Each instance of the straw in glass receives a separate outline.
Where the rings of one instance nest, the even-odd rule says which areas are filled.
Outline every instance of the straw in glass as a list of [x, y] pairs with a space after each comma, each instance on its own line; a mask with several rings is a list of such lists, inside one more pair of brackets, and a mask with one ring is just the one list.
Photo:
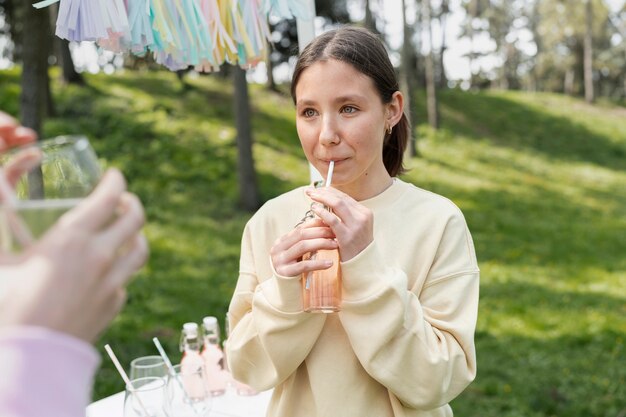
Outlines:
[[175, 370], [170, 360], [157, 337], [153, 337], [153, 341], [163, 360], [166, 365], [171, 376], [175, 378], [183, 392], [186, 398], [188, 398], [186, 391]]
[[[136, 394], [136, 390], [133, 385], [110, 346], [107, 343], [104, 347], [115, 366], [127, 386], [130, 390], [132, 394]], [[150, 414], [148, 412], [139, 395], [136, 395], [138, 402], [144, 413], [146, 417], [150, 417]]]

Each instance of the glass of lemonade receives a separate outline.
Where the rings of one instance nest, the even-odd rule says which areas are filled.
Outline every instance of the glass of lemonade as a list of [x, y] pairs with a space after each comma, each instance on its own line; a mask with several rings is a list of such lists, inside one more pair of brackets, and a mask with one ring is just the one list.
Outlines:
[[91, 192], [100, 179], [101, 171], [97, 157], [87, 138], [83, 136], [59, 136], [14, 149], [0, 156], [0, 164], [14, 189], [14, 195], [8, 200], [6, 195], [0, 203], [0, 249], [7, 251], [19, 251], [40, 237], [67, 211], [74, 207]]

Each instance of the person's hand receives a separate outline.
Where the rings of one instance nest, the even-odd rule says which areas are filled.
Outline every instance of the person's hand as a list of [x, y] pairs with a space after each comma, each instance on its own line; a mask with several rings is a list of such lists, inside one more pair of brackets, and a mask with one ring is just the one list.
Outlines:
[[[313, 211], [332, 231], [337, 240], [342, 262], [350, 260], [367, 247], [373, 240], [373, 215], [371, 211], [348, 195], [330, 186], [306, 190], [311, 199], [322, 204], [313, 206]], [[332, 212], [325, 209], [320, 205], [328, 206]]]
[[[22, 126], [12, 117], [5, 113], [0, 111], [0, 154], [12, 147], [23, 145], [35, 141], [37, 136], [34, 130]], [[23, 173], [29, 170], [38, 163], [40, 156], [36, 155], [31, 152], [26, 151], [16, 154], [10, 161], [6, 161], [1, 168], [7, 181], [9, 186], [14, 186], [17, 181]], [[0, 192], [0, 202], [6, 197], [5, 192]]]
[[117, 170], [109, 170], [89, 197], [63, 216], [38, 242], [28, 249], [14, 262], [5, 262], [0, 268], [0, 275], [5, 286], [0, 293], [0, 325], [28, 325], [45, 327], [72, 335], [92, 343], [124, 305], [126, 295], [125, 286], [129, 279], [146, 261], [148, 252], [147, 244], [140, 231], [144, 222], [143, 207], [135, 195], [126, 192], [126, 185], [122, 175]]
[[310, 219], [276, 240], [270, 252], [271, 259], [274, 269], [279, 275], [288, 277], [297, 276], [305, 272], [326, 269], [333, 265], [331, 262], [326, 260], [316, 260], [314, 259], [302, 260], [302, 256], [307, 253], [323, 249], [337, 249], [337, 243], [334, 238], [335, 237], [331, 229], [319, 219]]
[[0, 153], [11, 147], [22, 145], [36, 140], [37, 135], [33, 130], [22, 126], [12, 117], [5, 113], [0, 111]]

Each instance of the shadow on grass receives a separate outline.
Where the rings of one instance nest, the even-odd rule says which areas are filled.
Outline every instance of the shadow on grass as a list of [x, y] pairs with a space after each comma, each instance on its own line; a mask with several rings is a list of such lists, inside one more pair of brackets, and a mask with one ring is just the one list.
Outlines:
[[[553, 189], [543, 186], [544, 182], [538, 181], [534, 184], [512, 184], [511, 189], [470, 189], [441, 182], [419, 184], [425, 188], [454, 200], [470, 202], [463, 211], [473, 236], [479, 260], [485, 262], [494, 260], [511, 265], [521, 264], [543, 266], [559, 266], [574, 269], [582, 267], [600, 267], [608, 271], [626, 269], [626, 259], [623, 252], [626, 245], [626, 195], [623, 189], [596, 190], [589, 185], [576, 184], [576, 191], [587, 198], [591, 198], [596, 205], [585, 204], [576, 197], [569, 196], [557, 188]], [[428, 162], [440, 165], [462, 177], [480, 178], [480, 173], [466, 167], [452, 165], [440, 160], [431, 158]], [[519, 166], [520, 172], [524, 173], [526, 169]], [[537, 175], [529, 171], [528, 176]]]
[[626, 368], [619, 365], [626, 360], [626, 348], [621, 325], [625, 311], [624, 298], [598, 293], [558, 290], [524, 282], [482, 283], [481, 290], [479, 330], [475, 336], [478, 362], [478, 375], [476, 381], [452, 404], [456, 414], [471, 417], [493, 416], [504, 417], [534, 417], [561, 416], [576, 417], [599, 416], [621, 416], [626, 410]]
[[626, 355], [622, 334], [607, 332], [537, 339], [514, 335], [496, 336], [486, 332], [477, 332], [476, 339], [478, 366], [478, 376], [471, 386], [451, 404], [456, 415], [471, 417], [497, 416], [502, 417], [538, 417], [559, 416], [578, 417], [601, 416], [622, 416], [626, 411], [626, 368], [617, 364], [623, 363]]
[[[556, 116], [538, 110], [515, 100], [485, 92], [471, 94], [454, 90], [445, 90], [440, 95], [444, 127], [448, 128], [455, 134], [462, 134], [477, 139], [486, 139], [499, 146], [506, 146], [521, 149], [527, 148], [547, 155], [557, 160], [574, 161], [585, 161], [619, 170], [626, 170], [626, 141], [617, 143], [604, 136], [591, 131], [583, 125], [573, 122], [570, 118]], [[425, 114], [423, 99], [418, 104], [420, 114]], [[539, 101], [542, 94], [537, 94]]]

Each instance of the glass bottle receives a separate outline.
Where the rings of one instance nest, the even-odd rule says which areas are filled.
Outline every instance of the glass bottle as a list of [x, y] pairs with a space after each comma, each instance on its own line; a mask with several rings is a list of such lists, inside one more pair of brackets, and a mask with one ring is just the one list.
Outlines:
[[[340, 263], [341, 261], [338, 249], [325, 250], [325, 249], [303, 254], [303, 260], [311, 259], [324, 260], [331, 260], [332, 266], [327, 269], [306, 272], [302, 274], [302, 291], [303, 309], [305, 312], [318, 313], [331, 313], [340, 311], [341, 298], [342, 278]], [[296, 227], [300, 225], [308, 220], [316, 217], [311, 208], [304, 217]], [[315, 204], [320, 204], [313, 202], [311, 207]]]
[[212, 395], [215, 396], [223, 395], [226, 390], [226, 382], [223, 365], [224, 359], [224, 355], [220, 345], [220, 331], [217, 318], [212, 316], [208, 316], [203, 318], [204, 341], [203, 345], [202, 356], [206, 371], [207, 384]]
[[200, 353], [200, 342], [199, 327], [197, 323], [190, 322], [184, 323], [181, 335], [180, 344], [180, 348], [183, 353], [180, 364], [182, 377], [182, 383], [186, 392], [189, 397], [198, 397], [202, 396], [205, 388], [201, 382], [193, 378], [187, 378], [183, 375], [191, 375], [198, 372], [199, 368], [204, 373], [204, 362]]

